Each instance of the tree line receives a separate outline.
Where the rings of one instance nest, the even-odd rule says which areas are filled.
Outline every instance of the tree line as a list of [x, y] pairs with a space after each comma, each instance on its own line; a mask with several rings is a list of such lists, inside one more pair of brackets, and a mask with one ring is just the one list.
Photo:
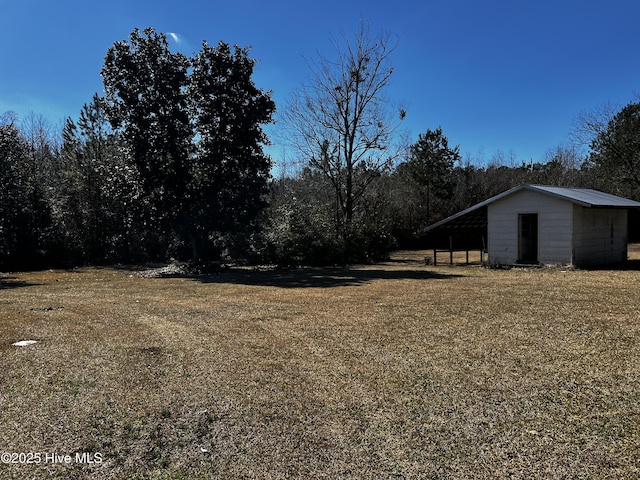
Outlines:
[[460, 155], [460, 145], [452, 145], [440, 127], [427, 129], [413, 144], [402, 135], [401, 126], [407, 112], [384, 96], [394, 71], [390, 61], [395, 45], [388, 35], [373, 36], [364, 23], [353, 40], [344, 35], [334, 58], [320, 57], [309, 63], [312, 79], [293, 93], [278, 125], [299, 159], [294, 172], [271, 178], [272, 160], [263, 150], [270, 143], [263, 126], [273, 122], [276, 107], [269, 92], [256, 87], [252, 79], [255, 62], [247, 48], [203, 42], [201, 50], [190, 58], [170, 51], [166, 36], [151, 29], [133, 31], [128, 40], [117, 42], [107, 51], [102, 70], [104, 96], [95, 95], [80, 111], [78, 120], [66, 119], [60, 133], [36, 113], [22, 120], [8, 112], [0, 118], [0, 266], [4, 270], [96, 264], [135, 263], [175, 259], [203, 263], [225, 261], [298, 265], [317, 265], [373, 261], [385, 256], [391, 249], [421, 247], [421, 228], [519, 184], [530, 183], [594, 188], [640, 200], [640, 103], [631, 102], [619, 111], [609, 108], [582, 114], [574, 131], [577, 146], [558, 146], [539, 162], [524, 162], [498, 154], [486, 165]]

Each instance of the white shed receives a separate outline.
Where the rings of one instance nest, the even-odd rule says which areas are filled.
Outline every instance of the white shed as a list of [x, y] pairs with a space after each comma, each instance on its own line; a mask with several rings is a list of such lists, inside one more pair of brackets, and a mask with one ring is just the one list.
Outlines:
[[429, 227], [427, 231], [441, 229], [456, 230], [459, 236], [461, 232], [477, 232], [478, 228], [485, 227], [488, 261], [492, 264], [572, 264], [576, 266], [589, 266], [621, 262], [627, 259], [628, 208], [640, 208], [640, 202], [590, 189], [557, 187], [534, 185], [523, 185], [502, 193]]

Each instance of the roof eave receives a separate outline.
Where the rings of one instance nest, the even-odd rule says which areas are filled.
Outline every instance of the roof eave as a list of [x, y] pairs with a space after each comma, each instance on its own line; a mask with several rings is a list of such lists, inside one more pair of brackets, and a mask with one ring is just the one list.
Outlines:
[[423, 231], [426, 233], [447, 223], [463, 216], [472, 212], [489, 204], [513, 193], [525, 187], [527, 185], [521, 185], [510, 189], [472, 206], [460, 212], [459, 212], [429, 226], [425, 227]]

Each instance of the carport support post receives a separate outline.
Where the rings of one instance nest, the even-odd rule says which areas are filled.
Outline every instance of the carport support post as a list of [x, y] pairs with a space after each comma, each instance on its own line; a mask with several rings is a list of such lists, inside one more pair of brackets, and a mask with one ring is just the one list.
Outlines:
[[434, 252], [433, 261], [433, 265], [436, 266], [437, 264], [437, 248], [438, 247], [434, 246]]
[[481, 264], [484, 265], [485, 263], [484, 258], [484, 254], [486, 250], [486, 244], [484, 234], [482, 237], [482, 241], [481, 260]]
[[453, 265], [453, 247], [452, 236], [449, 237], [450, 256], [450, 265]]

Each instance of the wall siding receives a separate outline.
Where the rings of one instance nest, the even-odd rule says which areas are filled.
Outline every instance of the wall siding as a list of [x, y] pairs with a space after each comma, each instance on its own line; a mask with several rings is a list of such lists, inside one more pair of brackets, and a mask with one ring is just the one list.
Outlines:
[[627, 217], [628, 213], [626, 209], [609, 209], [585, 208], [574, 204], [574, 229], [575, 233], [574, 248], [574, 265], [579, 266], [588, 266], [621, 262], [627, 260]]
[[518, 214], [538, 213], [538, 260], [545, 264], [568, 264], [572, 262], [573, 218], [573, 203], [528, 190], [521, 190], [488, 205], [488, 255], [490, 263], [499, 264], [514, 264], [518, 259]]

